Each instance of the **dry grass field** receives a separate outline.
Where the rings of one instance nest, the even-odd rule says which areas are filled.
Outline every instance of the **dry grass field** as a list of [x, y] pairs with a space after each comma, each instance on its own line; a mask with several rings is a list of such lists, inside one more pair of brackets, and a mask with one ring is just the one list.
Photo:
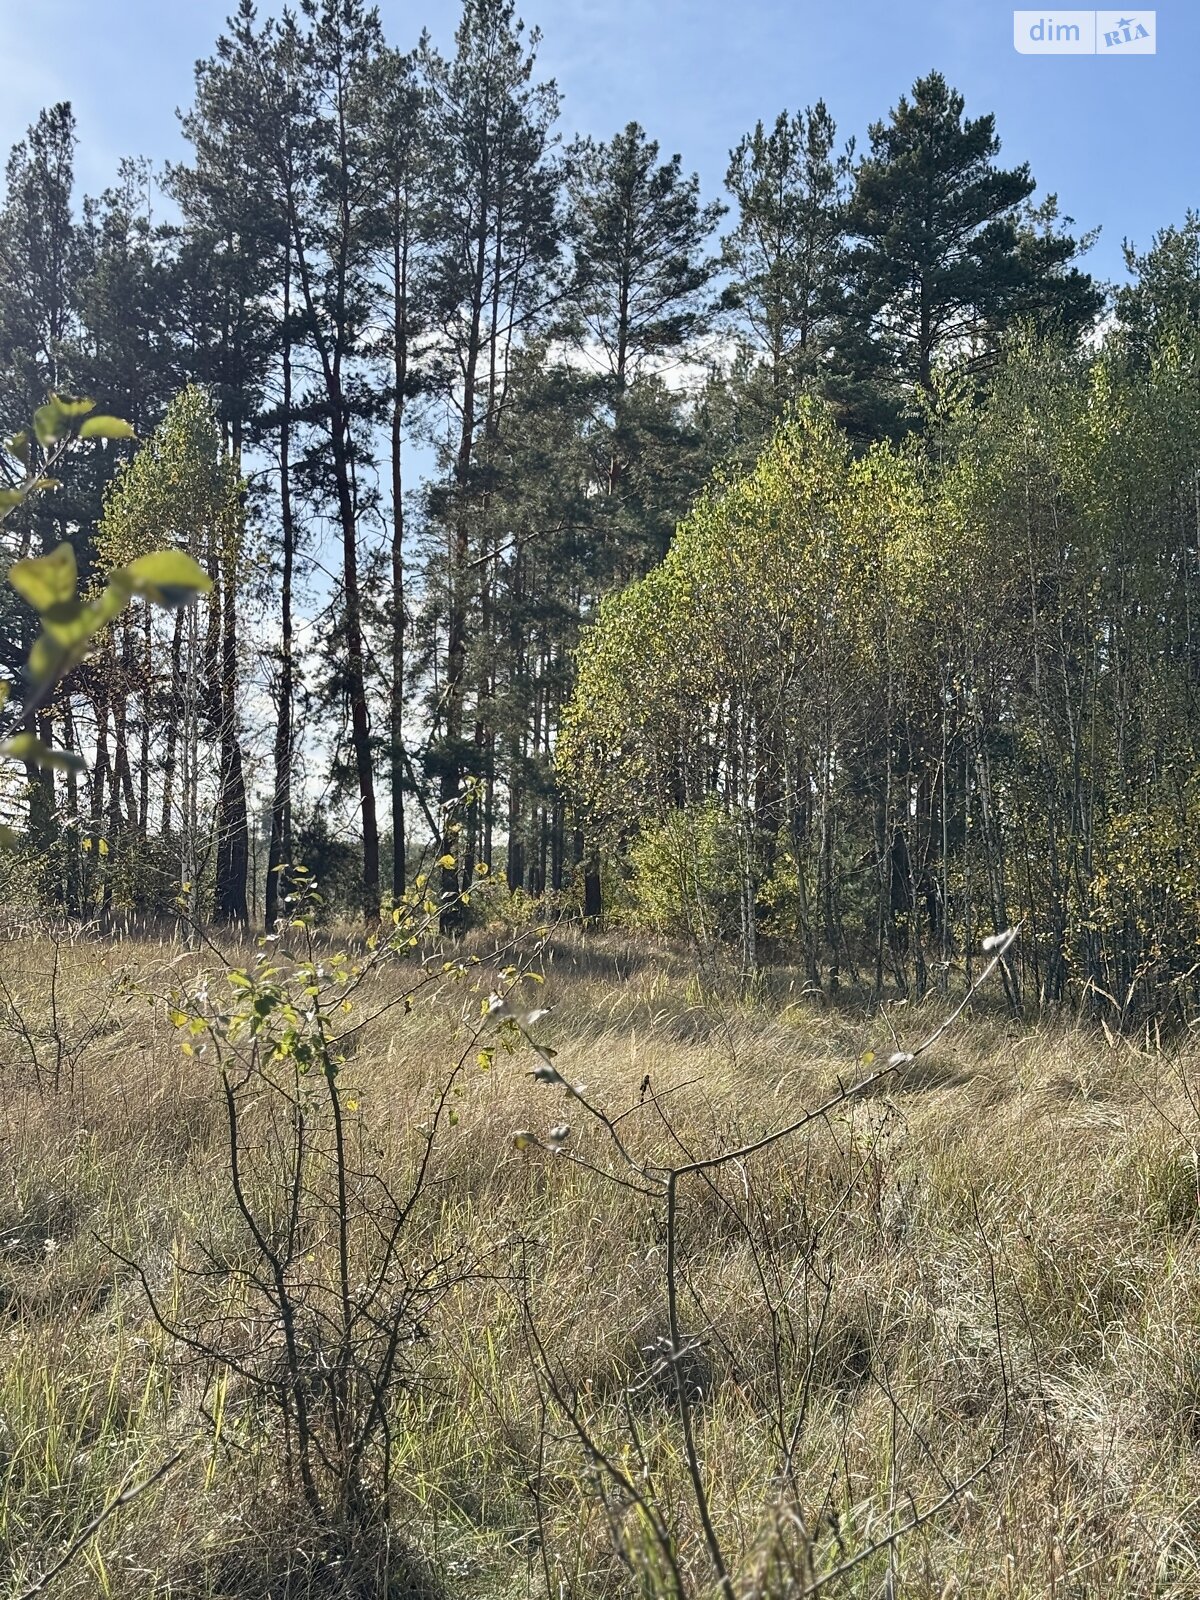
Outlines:
[[[505, 958], [432, 980], [411, 1005], [380, 1009], [413, 969], [384, 963], [347, 1000], [356, 1029], [340, 1074], [354, 1192], [339, 1211], [314, 1177], [288, 1282], [309, 1323], [312, 1416], [329, 1381], [319, 1305], [340, 1246], [373, 1260], [372, 1193], [411, 1196], [385, 1291], [407, 1296], [404, 1329], [363, 1473], [377, 1488], [357, 1522], [313, 1516], [273, 1397], [282, 1337], [261, 1310], [263, 1265], [231, 1186], [228, 1127], [216, 1059], [170, 1018], [181, 991], [227, 986], [218, 952], [148, 941], [11, 935], [0, 947], [3, 1168], [0, 1202], [0, 1590], [77, 1597], [351, 1596], [582, 1597], [720, 1594], [712, 1542], [727, 1568], [726, 1595], [1135, 1599], [1200, 1594], [1200, 1106], [1194, 1043], [1118, 1042], [1083, 1024], [1011, 1021], [989, 993], [928, 1053], [761, 1152], [680, 1179], [674, 1232], [678, 1343], [671, 1344], [662, 1197], [630, 1177], [732, 1150], [832, 1098], [937, 1024], [937, 1006], [867, 1018], [765, 992], [752, 1003], [705, 999], [683, 953], [563, 936], [534, 954], [530, 1004], [553, 1008], [529, 1030], [555, 1050], [554, 1066], [604, 1111], [630, 1156], [558, 1086], [530, 1076], [539, 1059], [520, 1041], [510, 1054], [478, 1014]], [[243, 1183], [270, 1239], [287, 1198], [271, 1092], [245, 1080]], [[561, 1155], [512, 1138], [567, 1121]], [[701, 1468], [702, 1504], [688, 1469], [684, 1418]], [[463, 1062], [429, 1139], [430, 1121], [458, 1061]]]

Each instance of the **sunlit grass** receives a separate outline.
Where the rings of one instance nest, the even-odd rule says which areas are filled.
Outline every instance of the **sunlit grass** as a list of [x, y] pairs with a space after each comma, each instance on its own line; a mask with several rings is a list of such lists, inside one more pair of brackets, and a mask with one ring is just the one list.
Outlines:
[[[145, 1475], [182, 1446], [174, 1472], [102, 1526], [54, 1585], [62, 1596], [368, 1595], [623, 1596], [713, 1592], [666, 1367], [661, 1207], [568, 1161], [512, 1149], [511, 1130], [571, 1119], [573, 1149], [603, 1167], [605, 1138], [504, 1052], [465, 1077], [409, 1230], [407, 1258], [470, 1263], [433, 1310], [391, 1399], [392, 1474], [387, 1540], [360, 1561], [307, 1521], [269, 1411], [248, 1383], [171, 1342], [113, 1249], [136, 1260], [172, 1312], [225, 1302], [229, 1285], [180, 1270], [191, 1240], [238, 1261], [247, 1244], [227, 1193], [219, 1102], [205, 1062], [185, 1058], [155, 996], [216, 959], [145, 941], [63, 947], [59, 1026], [75, 1038], [121, 977], [112, 1023], [79, 1053], [73, 1089], [38, 1081], [25, 1036], [0, 1026], [5, 1165], [0, 1193], [0, 1562], [13, 1594], [45, 1570], [130, 1474]], [[920, 1067], [708, 1183], [688, 1180], [680, 1222], [686, 1370], [714, 1525], [738, 1595], [796, 1596], [839, 1565], [861, 1560], [820, 1592], [847, 1597], [895, 1590], [919, 1598], [1193, 1595], [1200, 1540], [1200, 1310], [1194, 1057], [1188, 1038], [1159, 1053], [1069, 1026], [1018, 1024], [982, 1002]], [[873, 1019], [796, 1004], [783, 980], [750, 1003], [701, 993], [682, 953], [565, 939], [550, 944], [538, 999], [555, 1007], [539, 1028], [562, 1071], [614, 1114], [638, 1159], [663, 1160], [758, 1135], [855, 1077], [862, 1054], [920, 1038], [936, 1016], [900, 1007]], [[479, 1003], [460, 985], [361, 1036], [345, 1072], [354, 1092], [357, 1148], [399, 1184], [408, 1177], [432, 1096], [462, 1047], [462, 1017]], [[45, 1050], [44, 943], [6, 944], [6, 980]], [[624, 1472], [670, 1530], [677, 1581], [641, 1506], [606, 1476], [600, 1455]]]

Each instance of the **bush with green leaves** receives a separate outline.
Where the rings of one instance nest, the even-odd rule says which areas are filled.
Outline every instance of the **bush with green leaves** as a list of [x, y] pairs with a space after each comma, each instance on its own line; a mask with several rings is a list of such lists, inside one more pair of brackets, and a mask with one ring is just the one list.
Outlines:
[[735, 818], [725, 814], [714, 799], [668, 811], [658, 823], [639, 834], [628, 850], [632, 872], [631, 889], [637, 920], [655, 931], [678, 936], [735, 937], [739, 925], [740, 859], [746, 844]]

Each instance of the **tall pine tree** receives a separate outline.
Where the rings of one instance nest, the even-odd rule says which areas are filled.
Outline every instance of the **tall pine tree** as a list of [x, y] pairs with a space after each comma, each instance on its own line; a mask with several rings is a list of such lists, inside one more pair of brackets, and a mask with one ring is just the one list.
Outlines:
[[930, 392], [939, 367], [954, 373], [975, 372], [993, 361], [1006, 331], [1031, 316], [1070, 337], [1091, 323], [1102, 299], [1089, 277], [1074, 264], [1081, 245], [1049, 218], [1043, 230], [1031, 229], [1027, 203], [1036, 186], [1027, 162], [1007, 170], [996, 163], [1000, 147], [993, 116], [966, 117], [964, 98], [936, 71], [918, 80], [885, 120], [871, 125], [869, 151], [859, 165], [847, 224], [855, 242], [849, 257], [849, 290], [839, 352], [848, 376], [851, 420], [868, 427], [900, 418], [921, 392]]
[[762, 122], [732, 150], [725, 183], [736, 205], [736, 222], [724, 241], [723, 262], [730, 279], [724, 299], [744, 346], [745, 359], [733, 402], [742, 414], [738, 430], [754, 445], [760, 442], [806, 381], [821, 373], [836, 333], [846, 271], [846, 207], [849, 196], [853, 143], [838, 151], [836, 124], [823, 100], [795, 116], [782, 112], [768, 132]]

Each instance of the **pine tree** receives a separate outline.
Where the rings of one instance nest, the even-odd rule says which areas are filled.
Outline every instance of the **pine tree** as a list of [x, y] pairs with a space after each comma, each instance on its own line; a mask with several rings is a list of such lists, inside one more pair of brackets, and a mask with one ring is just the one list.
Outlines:
[[[679, 384], [665, 381], [687, 363], [703, 362], [701, 346], [717, 308], [711, 286], [719, 263], [710, 243], [724, 208], [719, 202], [702, 203], [697, 175], [685, 175], [679, 154], [661, 162], [659, 145], [634, 121], [605, 144], [579, 140], [569, 154], [567, 187], [574, 272], [564, 329], [579, 369], [592, 375], [584, 394], [591, 400], [583, 438], [591, 460], [591, 493], [585, 508], [594, 555], [581, 572], [580, 610], [590, 610], [606, 590], [641, 573], [664, 554], [676, 522], [698, 486], [699, 444]], [[599, 863], [593, 843], [577, 820], [573, 844], [582, 868], [583, 911], [590, 920], [601, 914]], [[552, 706], [554, 735], [570, 684], [572, 637], [560, 657], [560, 690]], [[556, 836], [565, 824], [562, 807], [558, 807]], [[558, 841], [551, 855], [559, 860], [565, 852]]]
[[[322, 515], [331, 507], [341, 546], [341, 589], [329, 687], [349, 711], [352, 780], [357, 790], [363, 841], [362, 912], [370, 923], [379, 915], [379, 846], [361, 585], [360, 524], [368, 502], [361, 473], [368, 425], [382, 412], [379, 398], [365, 381], [375, 304], [372, 264], [379, 230], [378, 171], [370, 128], [374, 65], [383, 47], [378, 15], [356, 0], [304, 0], [300, 11], [259, 27], [251, 0], [244, 0], [214, 62], [202, 64], [196, 133], [232, 160], [227, 182], [230, 205], [246, 203], [246, 238], [254, 244], [266, 287], [253, 304], [262, 321], [266, 357], [278, 353], [281, 413], [269, 412], [262, 422], [279, 434], [283, 558], [290, 577], [296, 549], [294, 485]], [[291, 602], [289, 581], [280, 703], [284, 728], [277, 731], [272, 851], [281, 856], [290, 805]], [[293, 424], [301, 416], [310, 421], [299, 456], [291, 453]], [[304, 346], [303, 380], [292, 354]], [[262, 405], [247, 408], [247, 427]]]
[[404, 893], [406, 852], [405, 797], [411, 786], [411, 764], [405, 740], [405, 714], [408, 690], [406, 652], [409, 612], [406, 532], [405, 457], [413, 407], [427, 385], [420, 361], [428, 346], [432, 157], [427, 118], [427, 93], [418, 76], [416, 57], [388, 49], [377, 60], [372, 122], [379, 175], [380, 232], [379, 277], [380, 320], [385, 329], [377, 351], [387, 365], [380, 381], [388, 409], [390, 501], [389, 593], [382, 622], [389, 645], [388, 783], [392, 829], [391, 888], [396, 899]]
[[[494, 636], [499, 551], [506, 540], [493, 515], [514, 349], [542, 328], [558, 296], [558, 172], [553, 153], [558, 104], [556, 87], [534, 80], [539, 34], [526, 32], [510, 0], [466, 0], [452, 60], [444, 60], [425, 43], [420, 60], [429, 98], [438, 200], [431, 221], [431, 299], [440, 352], [434, 393], [450, 419], [444, 446], [445, 478], [430, 498], [431, 519], [444, 539], [444, 554], [437, 564], [442, 636], [429, 770], [439, 789], [443, 854], [442, 891], [452, 897], [469, 884], [477, 852], [489, 865], [495, 734], [489, 723], [490, 676], [486, 671], [472, 683], [473, 637], [489, 642]], [[471, 805], [464, 820], [457, 815], [468, 776], [478, 777], [485, 789], [482, 806]]]
[[295, 362], [303, 340], [295, 272], [295, 242], [291, 219], [299, 204], [305, 160], [303, 137], [306, 124], [301, 39], [291, 18], [277, 29], [270, 26], [258, 57], [263, 92], [257, 129], [271, 148], [264, 167], [271, 176], [271, 198], [279, 235], [279, 309], [276, 333], [275, 389], [254, 432], [259, 445], [274, 449], [278, 475], [279, 533], [279, 645], [274, 653], [276, 718], [264, 912], [267, 928], [274, 928], [293, 888], [292, 868], [297, 858], [293, 824], [296, 750], [295, 715], [297, 664], [294, 618], [294, 598], [300, 559], [300, 529], [293, 478], [294, 436], [297, 416]]
[[1128, 240], [1124, 245], [1124, 260], [1133, 281], [1121, 287], [1116, 300], [1116, 309], [1124, 346], [1143, 367], [1172, 334], [1188, 339], [1200, 325], [1200, 212], [1189, 210], [1182, 225], [1164, 228], [1155, 235], [1149, 250], [1140, 255]]
[[[263, 395], [274, 336], [269, 294], [278, 282], [279, 214], [270, 202], [269, 174], [253, 131], [260, 125], [254, 68], [260, 43], [252, 0], [243, 0], [213, 58], [197, 64], [195, 103], [182, 124], [194, 150], [192, 162], [169, 169], [169, 184], [185, 220], [177, 235], [176, 301], [189, 374], [207, 384], [215, 397], [225, 443], [238, 471]], [[206, 647], [210, 664], [210, 713], [221, 732], [220, 787], [217, 827], [218, 851], [217, 916], [226, 921], [246, 921], [249, 836], [243, 754], [236, 713], [239, 661], [235, 585], [220, 581], [216, 590], [220, 603], [210, 609]]]
[[681, 449], [688, 447], [675, 398], [662, 381], [663, 374], [695, 355], [697, 342], [711, 327], [715, 306], [711, 286], [719, 262], [709, 247], [724, 206], [701, 201], [697, 175], [684, 175], [680, 156], [659, 162], [659, 147], [635, 122], [607, 143], [579, 142], [570, 153], [567, 184], [574, 263], [572, 335], [580, 360], [598, 371], [597, 419], [607, 458], [600, 488], [615, 526], [606, 534], [617, 571], [629, 577], [660, 556], [683, 504], [654, 504], [653, 478], [672, 475], [666, 461], [675, 432]]
[[[80, 239], [72, 208], [76, 138], [74, 117], [69, 103], [60, 103], [44, 111], [11, 153], [6, 168], [6, 194], [0, 214], [0, 426], [6, 438], [22, 428], [51, 391], [71, 388], [78, 374]], [[86, 477], [64, 493], [39, 497], [13, 517], [6, 531], [16, 536], [16, 554], [42, 553], [58, 543], [67, 529], [89, 521], [96, 508]], [[44, 768], [28, 765], [30, 835], [40, 858], [48, 862], [56, 831], [53, 826], [54, 791], [51, 774]], [[11, 673], [18, 673], [32, 642], [33, 617], [27, 608], [5, 603], [0, 658]], [[46, 706], [25, 730], [51, 745], [52, 707]], [[42, 883], [47, 895], [58, 892], [47, 876]], [[0, 471], [20, 471], [14, 459]], [[81, 552], [84, 571], [88, 566], [87, 552]]]
[[858, 391], [857, 411], [873, 385], [894, 418], [922, 392], [931, 391], [938, 367], [971, 373], [991, 362], [1006, 332], [1027, 316], [1054, 323], [1068, 337], [1090, 324], [1102, 301], [1089, 277], [1073, 264], [1082, 246], [1048, 219], [1039, 231], [1025, 207], [1036, 186], [1027, 163], [1006, 170], [995, 163], [1000, 148], [993, 115], [966, 118], [964, 98], [936, 71], [915, 82], [911, 99], [903, 95], [887, 120], [871, 125], [869, 152], [859, 164], [848, 223], [851, 236], [849, 294], [840, 344], [844, 367]]
[[76, 138], [74, 114], [65, 101], [43, 111], [10, 155], [6, 170], [6, 199], [0, 219], [0, 267], [4, 284], [0, 302], [0, 367], [5, 376], [3, 404], [16, 426], [24, 423], [50, 390], [66, 387], [72, 375], [77, 332], [79, 253], [79, 234], [72, 210]]
[[179, 353], [172, 337], [172, 268], [167, 237], [154, 223], [155, 177], [147, 160], [123, 160], [118, 167], [116, 182], [97, 199], [85, 198], [81, 234], [79, 304], [82, 349], [79, 364], [78, 387], [128, 422], [143, 437], [157, 424], [180, 381]]
[[760, 441], [806, 381], [821, 371], [836, 332], [846, 266], [846, 206], [849, 194], [853, 141], [838, 152], [836, 125], [823, 100], [795, 116], [782, 112], [769, 132], [762, 122], [732, 150], [725, 183], [737, 206], [736, 222], [723, 243], [723, 264], [731, 279], [724, 297], [749, 358], [745, 380], [738, 386], [735, 403], [740, 410], [758, 413], [751, 435]]

